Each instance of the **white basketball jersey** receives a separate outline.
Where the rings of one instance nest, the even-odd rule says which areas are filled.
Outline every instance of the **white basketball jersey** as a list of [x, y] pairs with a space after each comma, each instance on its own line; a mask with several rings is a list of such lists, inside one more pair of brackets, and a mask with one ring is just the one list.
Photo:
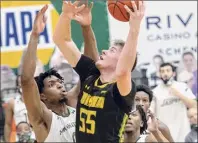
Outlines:
[[144, 142], [145, 143], [146, 141], [146, 137], [149, 135], [147, 134], [144, 134], [140, 135], [140, 137], [137, 141], [137, 143], [143, 143]]
[[14, 119], [16, 127], [18, 124], [19, 123], [23, 121], [24, 122], [28, 122], [29, 123], [27, 114], [27, 110], [25, 105], [20, 98], [21, 97], [19, 97], [15, 99], [14, 102]]
[[75, 135], [76, 116], [76, 110], [74, 108], [66, 106], [69, 110], [69, 114], [70, 113], [68, 117], [63, 117], [56, 114], [52, 112], [52, 121], [49, 133], [46, 139], [45, 138], [45, 142], [76, 142]]

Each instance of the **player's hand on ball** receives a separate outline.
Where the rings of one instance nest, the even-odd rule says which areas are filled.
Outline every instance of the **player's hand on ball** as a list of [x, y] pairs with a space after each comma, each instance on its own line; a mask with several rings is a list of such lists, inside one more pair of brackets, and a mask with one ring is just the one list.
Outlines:
[[91, 11], [93, 6], [93, 2], [91, 2], [89, 6], [88, 1], [89, 0], [84, 0], [86, 1], [81, 1], [81, 4], [85, 4], [85, 8], [81, 11], [75, 15], [74, 20], [75, 20], [81, 24], [81, 26], [87, 26], [91, 25], [92, 20], [92, 16]]
[[48, 5], [45, 5], [38, 13], [34, 21], [33, 27], [32, 31], [33, 33], [38, 35], [43, 32], [45, 27], [47, 18], [45, 17], [45, 13], [48, 8]]
[[62, 9], [62, 13], [66, 16], [71, 19], [74, 19], [75, 15], [80, 12], [85, 8], [85, 5], [84, 4], [79, 6], [78, 6], [80, 2], [81, 1], [76, 1], [73, 3], [70, 1], [63, 1]]
[[124, 7], [129, 14], [130, 16], [129, 23], [131, 28], [136, 29], [140, 27], [141, 21], [144, 16], [145, 10], [145, 6], [143, 1], [141, 0], [139, 2], [139, 8], [137, 8], [137, 4], [136, 6], [135, 1], [131, 1], [134, 12], [126, 5]]

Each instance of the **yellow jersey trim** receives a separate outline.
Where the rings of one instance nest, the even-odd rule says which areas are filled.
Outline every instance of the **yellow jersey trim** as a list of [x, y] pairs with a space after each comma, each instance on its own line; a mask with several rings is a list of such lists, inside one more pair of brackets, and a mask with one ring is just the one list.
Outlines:
[[118, 135], [120, 138], [119, 142], [122, 143], [120, 142], [124, 142], [123, 134], [126, 123], [128, 119], [128, 115], [126, 113], [123, 118], [123, 120], [119, 131], [119, 135]]
[[95, 81], [94, 86], [96, 87], [103, 88], [110, 84], [114, 83], [116, 82], [111, 82], [100, 85], [98, 85], [98, 82], [100, 78], [99, 78]]

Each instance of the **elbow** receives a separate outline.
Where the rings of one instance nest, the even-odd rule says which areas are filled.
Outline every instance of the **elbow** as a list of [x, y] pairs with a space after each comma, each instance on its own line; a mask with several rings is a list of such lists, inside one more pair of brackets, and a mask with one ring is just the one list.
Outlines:
[[21, 85], [25, 85], [30, 82], [30, 81], [34, 79], [34, 77], [31, 77], [24, 75], [22, 72], [21, 77]]
[[10, 129], [12, 124], [11, 122], [5, 122], [4, 128], [6, 129]]
[[116, 70], [116, 75], [117, 79], [120, 79], [129, 75], [131, 75], [131, 71], [123, 69], [121, 70]]
[[54, 34], [53, 36], [53, 40], [56, 45], [58, 45], [60, 43], [61, 39], [57, 34]]

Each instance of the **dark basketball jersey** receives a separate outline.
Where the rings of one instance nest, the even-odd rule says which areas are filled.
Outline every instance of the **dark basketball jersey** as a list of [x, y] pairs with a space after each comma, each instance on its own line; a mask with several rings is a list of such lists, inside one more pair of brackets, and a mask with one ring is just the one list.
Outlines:
[[116, 83], [108, 83], [102, 84], [99, 77], [100, 76], [99, 72], [95, 66], [94, 62], [90, 59], [82, 55], [75, 69], [79, 75], [81, 80], [81, 91], [79, 96], [77, 108], [76, 123], [76, 139], [77, 143], [117, 143], [121, 141], [121, 139], [127, 119], [128, 119], [128, 114], [131, 110], [134, 97], [136, 91], [134, 82], [132, 82], [132, 89], [128, 96], [121, 96], [118, 90]]

